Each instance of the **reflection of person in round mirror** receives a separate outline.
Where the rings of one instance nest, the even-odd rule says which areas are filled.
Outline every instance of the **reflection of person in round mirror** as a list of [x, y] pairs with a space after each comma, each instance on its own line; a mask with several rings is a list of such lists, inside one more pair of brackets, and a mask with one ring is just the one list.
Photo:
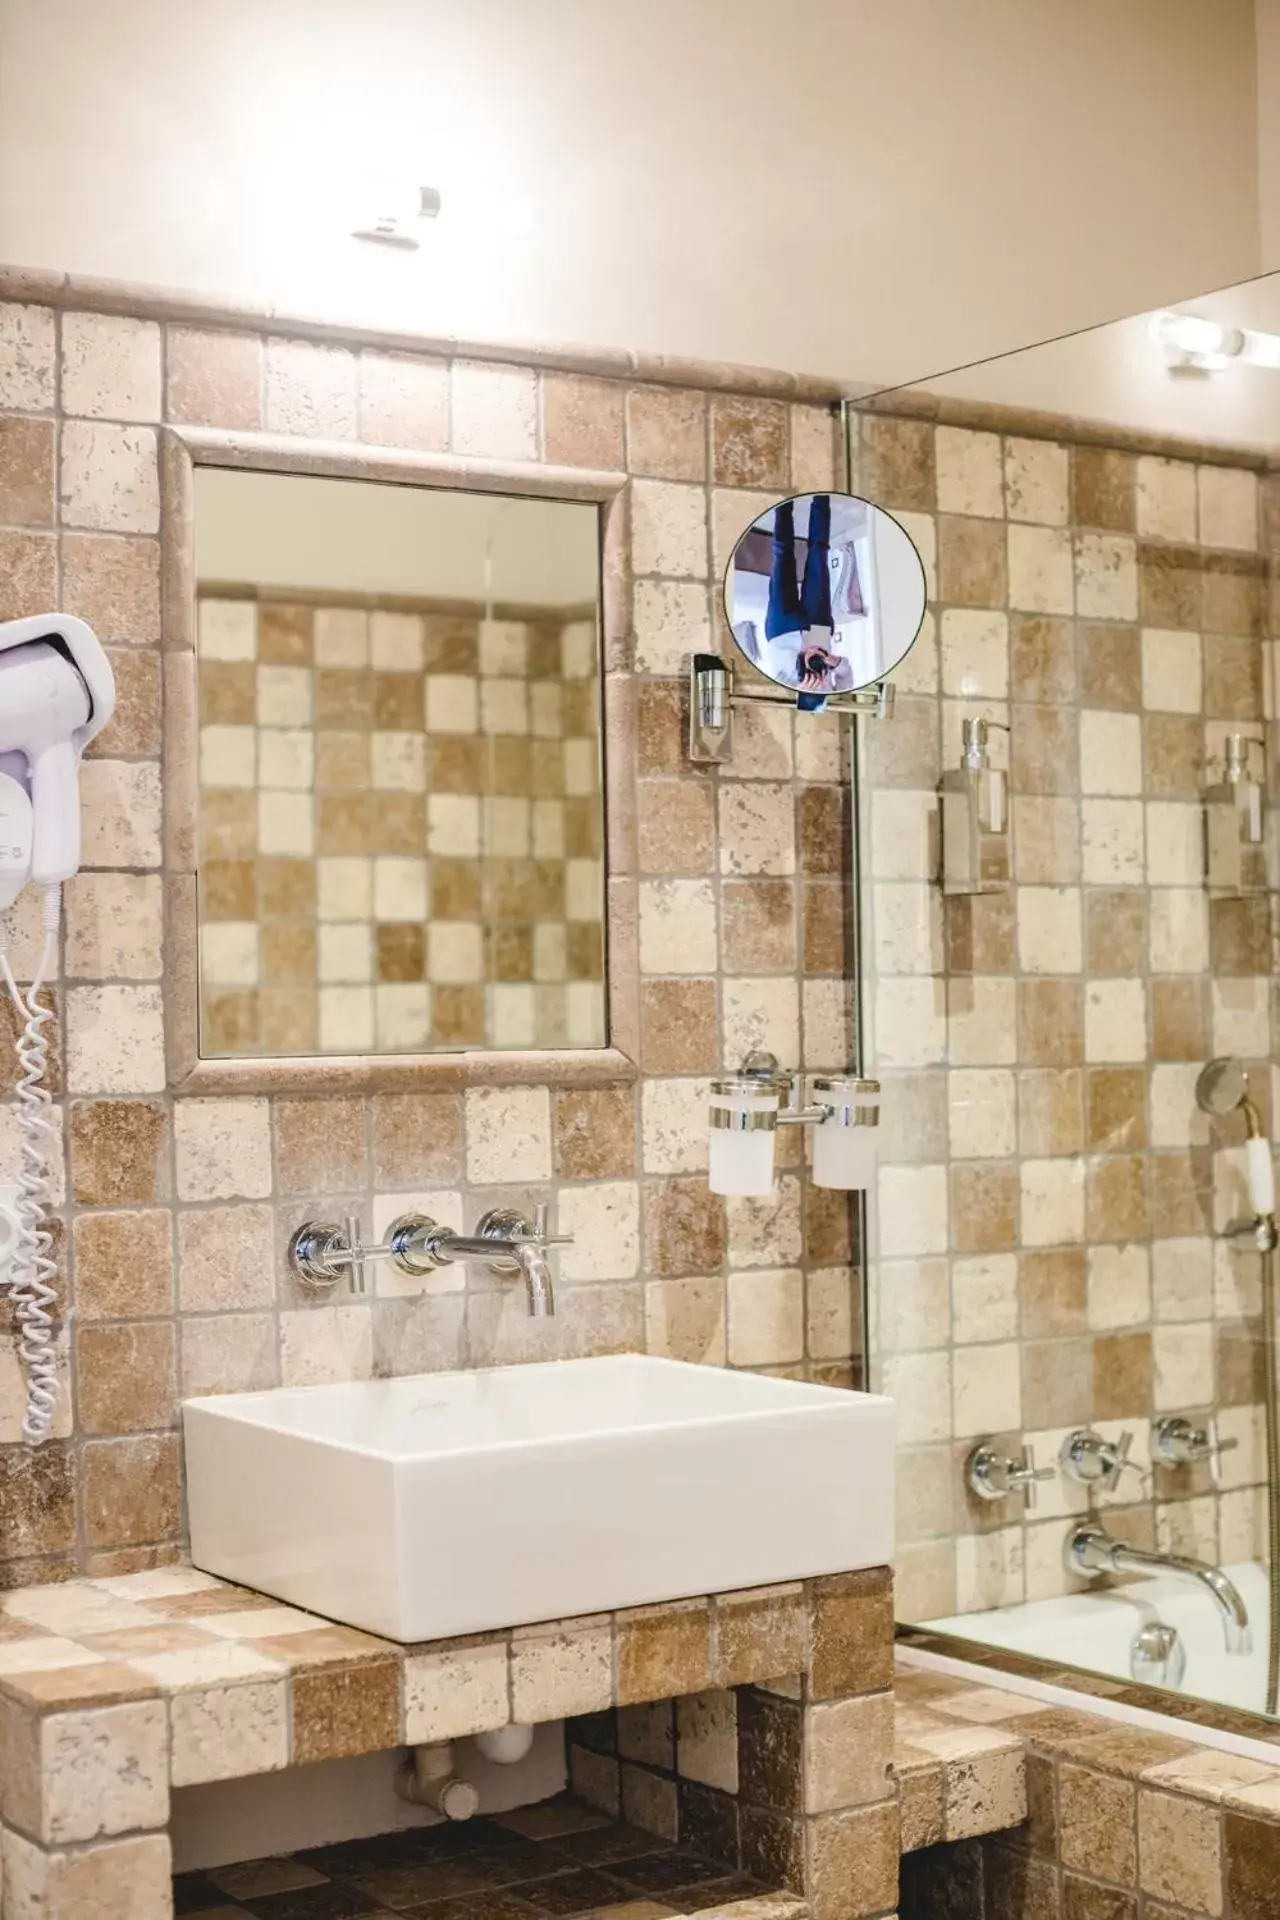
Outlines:
[[[882, 678], [913, 642], [925, 610], [924, 572], [912, 542], [898, 523], [865, 500], [847, 494], [823, 492], [781, 501], [759, 517], [737, 543], [726, 584], [730, 625], [738, 645], [765, 675], [814, 701], [863, 686]], [[885, 622], [881, 597], [886, 567], [892, 592]]]

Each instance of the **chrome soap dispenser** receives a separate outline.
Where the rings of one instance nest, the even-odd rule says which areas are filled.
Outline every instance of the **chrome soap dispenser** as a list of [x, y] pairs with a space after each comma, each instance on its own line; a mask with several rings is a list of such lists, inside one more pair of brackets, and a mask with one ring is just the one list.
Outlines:
[[1264, 890], [1267, 884], [1264, 823], [1266, 794], [1255, 763], [1262, 758], [1262, 743], [1234, 731], [1224, 741], [1221, 779], [1204, 791], [1206, 878], [1211, 895], [1230, 897]]
[[939, 784], [941, 807], [941, 868], [943, 893], [952, 896], [1000, 891], [1009, 885], [1010, 868], [1007, 778], [1003, 770], [991, 765], [988, 742], [990, 724], [983, 716], [976, 716], [962, 721], [962, 752], [959, 766], [944, 774]]

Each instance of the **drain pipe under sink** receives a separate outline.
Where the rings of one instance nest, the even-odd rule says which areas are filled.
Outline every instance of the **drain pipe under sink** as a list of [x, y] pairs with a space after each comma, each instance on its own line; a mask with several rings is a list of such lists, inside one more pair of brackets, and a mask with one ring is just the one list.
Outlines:
[[[395, 1790], [401, 1799], [432, 1808], [455, 1822], [472, 1818], [480, 1808], [477, 1788], [456, 1773], [452, 1742], [413, 1746], [395, 1776]], [[476, 1735], [473, 1743], [486, 1760], [496, 1764], [515, 1764], [525, 1758], [533, 1746], [534, 1730], [531, 1726], [509, 1726]]]

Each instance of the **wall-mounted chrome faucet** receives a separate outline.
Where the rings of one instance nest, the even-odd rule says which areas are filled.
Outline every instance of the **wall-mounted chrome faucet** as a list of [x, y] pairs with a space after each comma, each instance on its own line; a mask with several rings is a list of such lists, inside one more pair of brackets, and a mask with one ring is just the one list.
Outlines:
[[1222, 1438], [1219, 1433], [1217, 1413], [1213, 1413], [1199, 1428], [1185, 1416], [1173, 1415], [1161, 1417], [1153, 1423], [1151, 1435], [1151, 1453], [1153, 1461], [1171, 1468], [1207, 1462], [1210, 1477], [1215, 1485], [1221, 1482], [1221, 1456], [1239, 1446], [1237, 1437]]
[[981, 1442], [970, 1452], [966, 1464], [966, 1481], [971, 1491], [984, 1501], [999, 1501], [1021, 1491], [1027, 1510], [1036, 1506], [1035, 1486], [1039, 1482], [1053, 1479], [1057, 1470], [1052, 1467], [1036, 1468], [1032, 1446], [1024, 1442], [1022, 1459], [1018, 1462], [1001, 1452], [988, 1442]]
[[457, 1259], [482, 1259], [493, 1273], [506, 1277], [520, 1274], [524, 1280], [529, 1314], [545, 1318], [555, 1313], [553, 1280], [546, 1256], [549, 1249], [573, 1244], [573, 1236], [549, 1233], [547, 1205], [539, 1203], [532, 1222], [515, 1209], [491, 1209], [481, 1216], [474, 1235], [468, 1236], [442, 1226], [426, 1214], [408, 1213], [392, 1221], [384, 1244], [362, 1245], [359, 1220], [349, 1215], [344, 1224], [308, 1221], [293, 1234], [288, 1251], [291, 1267], [308, 1291], [329, 1292], [346, 1274], [354, 1293], [367, 1291], [366, 1262], [386, 1257], [404, 1275], [422, 1278]]
[[1059, 1466], [1065, 1477], [1087, 1487], [1095, 1487], [1104, 1492], [1115, 1491], [1126, 1469], [1141, 1475], [1141, 1468], [1128, 1458], [1134, 1435], [1126, 1429], [1115, 1443], [1090, 1430], [1077, 1429], [1066, 1437], [1059, 1451]]

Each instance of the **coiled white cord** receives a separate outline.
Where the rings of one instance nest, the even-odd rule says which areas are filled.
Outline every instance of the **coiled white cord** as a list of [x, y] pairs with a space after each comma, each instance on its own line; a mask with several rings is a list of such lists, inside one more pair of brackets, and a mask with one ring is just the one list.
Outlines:
[[51, 1434], [58, 1395], [53, 1313], [57, 1306], [56, 1275], [48, 1217], [53, 1195], [52, 1153], [56, 1138], [47, 1079], [49, 1024], [54, 1012], [37, 997], [56, 968], [61, 905], [61, 886], [53, 885], [44, 889], [44, 943], [36, 974], [24, 995], [13, 976], [7, 951], [0, 950], [0, 972], [25, 1023], [15, 1045], [22, 1073], [16, 1089], [21, 1147], [20, 1192], [17, 1204], [18, 1224], [10, 1266], [9, 1286], [19, 1333], [19, 1354], [26, 1372], [29, 1399], [22, 1427], [24, 1439], [37, 1446]]

